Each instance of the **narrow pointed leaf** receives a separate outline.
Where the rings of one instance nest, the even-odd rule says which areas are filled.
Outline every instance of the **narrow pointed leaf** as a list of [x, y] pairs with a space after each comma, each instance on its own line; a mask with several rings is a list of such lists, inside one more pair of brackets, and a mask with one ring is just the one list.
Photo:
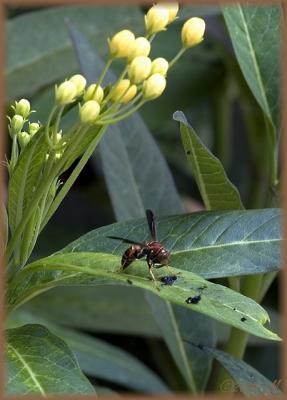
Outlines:
[[236, 389], [239, 388], [242, 393], [246, 396], [270, 396], [279, 395], [283, 397], [283, 393], [281, 391], [274, 383], [270, 381], [255, 369], [245, 362], [230, 355], [220, 350], [206, 346], [201, 346], [202, 350], [208, 354], [210, 354], [227, 370], [234, 380], [236, 384], [229, 380], [222, 383], [222, 392], [231, 392]]
[[173, 117], [176, 121], [180, 122], [180, 128], [181, 136], [186, 156], [191, 166], [194, 177], [196, 181], [205, 206], [209, 210], [220, 210], [239, 209], [243, 208], [238, 190], [236, 188], [229, 180], [219, 159], [212, 154], [202, 142], [191, 126], [188, 122], [183, 112], [177, 111]]
[[[68, 285], [131, 284], [141, 288], [149, 290], [164, 299], [207, 315], [220, 321], [266, 339], [279, 340], [278, 336], [263, 326], [268, 320], [268, 316], [264, 309], [254, 301], [226, 287], [211, 283], [190, 272], [174, 269], [174, 273], [179, 275], [176, 282], [171, 286], [165, 286], [158, 290], [150, 279], [145, 262], [137, 262], [130, 266], [127, 273], [119, 272], [120, 257], [109, 254], [99, 253], [68, 253], [51, 256], [40, 260], [26, 266], [24, 270], [14, 279], [10, 286], [7, 298], [9, 306], [12, 309], [45, 290], [60, 285]], [[187, 299], [198, 295], [201, 294], [201, 300], [196, 304], [188, 304]], [[164, 276], [166, 272], [158, 270], [156, 274], [158, 278]]]
[[36, 394], [44, 396], [47, 394], [91, 394], [95, 392], [88, 380], [82, 373], [74, 356], [64, 341], [49, 332], [49, 330], [40, 325], [26, 325], [22, 327], [9, 330], [7, 332], [6, 356], [7, 362], [7, 394], [12, 395]]
[[280, 5], [244, 5], [238, 4], [222, 7], [224, 17], [233, 45], [236, 56], [244, 76], [254, 96], [269, 120], [277, 128], [279, 124], [280, 94], [279, 96], [281, 61], [280, 63], [280, 57], [282, 38], [282, 32], [281, 25], [283, 16]]

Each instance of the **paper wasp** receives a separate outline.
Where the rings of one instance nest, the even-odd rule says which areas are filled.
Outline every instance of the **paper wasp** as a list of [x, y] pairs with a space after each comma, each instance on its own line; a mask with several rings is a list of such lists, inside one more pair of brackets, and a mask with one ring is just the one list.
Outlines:
[[129, 266], [132, 262], [138, 259], [145, 257], [149, 268], [149, 272], [153, 281], [156, 283], [157, 282], [154, 276], [152, 269], [153, 267], [158, 268], [165, 266], [168, 267], [170, 252], [164, 248], [164, 247], [157, 239], [157, 233], [154, 214], [150, 209], [146, 210], [146, 215], [149, 228], [151, 235], [151, 241], [145, 243], [132, 240], [125, 238], [113, 236], [108, 236], [108, 238], [119, 240], [125, 243], [132, 244], [124, 253], [121, 260], [121, 266], [123, 270]]

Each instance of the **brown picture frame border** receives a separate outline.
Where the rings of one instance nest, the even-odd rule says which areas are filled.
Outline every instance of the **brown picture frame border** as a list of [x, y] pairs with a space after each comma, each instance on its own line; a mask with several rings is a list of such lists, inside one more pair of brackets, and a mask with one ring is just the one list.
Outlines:
[[[149, 1], [125, 0], [101, 0], [103, 1], [92, 0], [0, 0], [0, 104], [1, 109], [0, 118], [0, 159], [4, 160], [6, 145], [6, 138], [5, 97], [5, 33], [6, 11], [7, 7], [22, 7], [22, 8], [34, 6], [41, 7], [63, 5], [122, 5], [143, 4], [150, 5], [156, 1]], [[287, 163], [286, 159], [287, 149], [287, 55], [286, 47], [287, 40], [287, 23], [284, 24], [282, 33], [284, 45], [282, 51], [282, 80], [282, 142], [280, 150], [280, 154], [282, 171], [281, 205], [285, 211], [287, 202]], [[287, 321], [286, 317], [287, 309], [287, 274], [286, 269], [287, 249], [283, 244], [282, 249], [282, 268], [280, 274], [280, 306], [283, 317], [282, 322], [282, 338], [283, 336], [281, 359], [281, 368], [282, 390], [285, 395], [287, 392], [287, 348], [286, 344], [287, 330]], [[5, 291], [5, 263], [2, 255], [1, 259], [0, 276], [0, 319], [1, 323], [0, 344], [0, 399], [21, 400], [19, 399], [42, 400], [42, 396], [33, 395], [17, 396], [5, 396], [4, 391], [4, 379], [5, 375], [4, 364], [4, 357], [5, 335], [4, 331], [5, 309], [4, 295]], [[218, 394], [203, 396], [195, 396], [179, 394], [159, 396], [159, 395], [154, 396], [131, 394], [126, 395], [121, 395], [121, 399], [150, 400], [173, 400], [202, 399], [209, 400], [223, 399], [234, 399], [234, 396], [227, 394], [222, 395]], [[234, 3], [249, 4], [260, 4], [264, 5], [275, 4], [279, 4], [282, 6], [285, 23], [287, 20], [286, 9], [286, 1], [272, 0], [267, 1], [253, 0], [246, 1], [214, 0], [203, 1], [201, 0], [192, 0], [193, 4], [209, 5], [212, 4], [230, 4]], [[45, 399], [64, 400], [76, 400], [95, 399], [99, 400], [103, 399], [107, 400], [115, 398], [114, 396], [74, 395], [49, 395]], [[4, 192], [5, 178], [4, 167], [1, 162], [0, 167], [0, 178], [2, 193]], [[283, 237], [286, 238], [287, 228], [287, 216], [285, 212], [283, 215]], [[4, 245], [3, 236], [3, 229], [0, 230], [0, 254], [3, 254]], [[266, 396], [260, 396], [252, 399], [262, 399], [266, 400]], [[236, 395], [236, 399], [245, 398], [243, 395]], [[182, 4], [187, 4], [192, 1], [179, 1]], [[0, 226], [3, 228], [3, 222], [0, 214]], [[279, 399], [275, 396], [268, 399]], [[162, 0], [167, 2], [170, 0]]]

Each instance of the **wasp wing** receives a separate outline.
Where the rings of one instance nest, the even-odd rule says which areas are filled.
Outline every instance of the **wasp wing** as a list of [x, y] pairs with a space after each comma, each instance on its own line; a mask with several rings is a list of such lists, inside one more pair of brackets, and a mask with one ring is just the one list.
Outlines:
[[107, 236], [107, 238], [118, 240], [124, 242], [122, 243], [134, 244], [142, 246], [145, 246], [146, 244], [141, 242], [133, 241], [126, 238], [119, 237], [115, 236]]
[[153, 241], [157, 241], [157, 233], [156, 229], [155, 218], [153, 212], [149, 209], [146, 210], [146, 215], [148, 223], [148, 224], [151, 234]]

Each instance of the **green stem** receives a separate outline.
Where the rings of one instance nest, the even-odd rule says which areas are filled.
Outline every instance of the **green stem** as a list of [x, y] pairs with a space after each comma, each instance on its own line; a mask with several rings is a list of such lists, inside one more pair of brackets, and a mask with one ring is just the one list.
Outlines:
[[107, 127], [104, 125], [98, 133], [85, 152], [75, 168], [56, 197], [48, 211], [41, 225], [40, 230], [41, 232], [51, 217], [56, 211], [64, 198], [72, 186], [94, 151], [98, 143]]
[[181, 48], [174, 58], [169, 62], [169, 69], [168, 67], [169, 71], [180, 58], [185, 52], [187, 49], [183, 47], [184, 48]]
[[[112, 86], [116, 87], [119, 82], [123, 79], [127, 72], [128, 68], [128, 66], [126, 66], [121, 74], [114, 85]], [[112, 95], [112, 89], [108, 94], [106, 98], [103, 100], [102, 105], [103, 106], [109, 101]], [[128, 87], [127, 91], [129, 89]]]
[[115, 123], [122, 120], [126, 118], [139, 109], [145, 102], [145, 100], [142, 100], [139, 104], [127, 112], [123, 114], [116, 118], [112, 119], [105, 119], [97, 121], [97, 124], [100, 125], [106, 125]]
[[[232, 328], [228, 342], [225, 347], [224, 351], [238, 359], [242, 359], [247, 345], [248, 337], [248, 333], [245, 332], [236, 328]], [[241, 293], [246, 296], [258, 302], [260, 295], [263, 274], [259, 274], [259, 275], [246, 276], [243, 280]], [[223, 367], [219, 367], [214, 379], [214, 390], [220, 392], [223, 384], [226, 380], [231, 379], [229, 374]]]
[[271, 272], [266, 274], [265, 273], [262, 279], [262, 284], [258, 300], [261, 303], [270, 286], [276, 277], [278, 273], [276, 270], [275, 272]]
[[59, 128], [61, 118], [64, 108], [64, 106], [61, 106], [57, 114], [55, 124], [53, 128], [53, 138], [52, 143], [53, 141], [53, 147], [56, 146], [57, 146], [57, 135]]
[[14, 134], [12, 143], [11, 158], [9, 165], [9, 174], [11, 177], [14, 168], [17, 162], [19, 155], [19, 150], [17, 140], [17, 136], [18, 135]]
[[101, 84], [105, 76], [107, 71], [111, 65], [113, 61], [113, 58], [109, 58], [99, 78], [96, 84], [95, 90], [94, 93], [96, 93], [98, 88]]

